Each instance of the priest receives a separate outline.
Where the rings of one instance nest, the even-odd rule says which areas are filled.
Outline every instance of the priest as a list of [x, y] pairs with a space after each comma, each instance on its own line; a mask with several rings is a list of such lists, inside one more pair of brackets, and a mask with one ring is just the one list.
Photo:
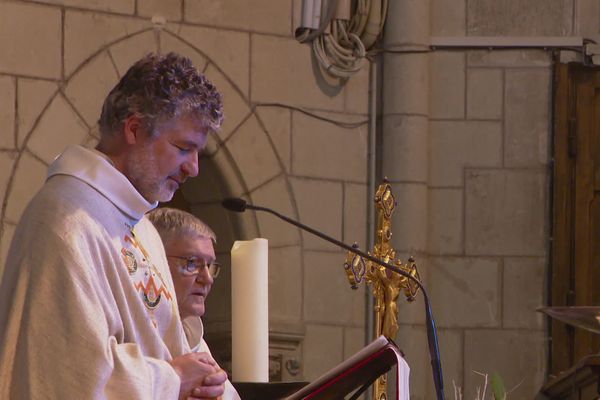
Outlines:
[[101, 137], [96, 149], [70, 146], [50, 165], [46, 182], [27, 207], [16, 229], [0, 284], [0, 399], [141, 399], [216, 398], [222, 395], [226, 376], [207, 352], [192, 352], [186, 339], [179, 315], [174, 286], [159, 235], [145, 215], [160, 202], [168, 201], [185, 179], [198, 175], [198, 154], [205, 146], [208, 134], [219, 129], [223, 116], [221, 95], [187, 58], [172, 53], [165, 55], [150, 54], [133, 65], [105, 98], [99, 122]]

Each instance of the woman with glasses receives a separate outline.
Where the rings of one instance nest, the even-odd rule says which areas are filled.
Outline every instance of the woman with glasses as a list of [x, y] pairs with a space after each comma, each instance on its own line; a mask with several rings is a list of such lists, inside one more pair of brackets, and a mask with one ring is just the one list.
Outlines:
[[[205, 312], [205, 300], [220, 269], [220, 265], [216, 261], [214, 246], [216, 236], [210, 227], [191, 214], [180, 210], [166, 207], [156, 209], [149, 213], [148, 217], [156, 228], [163, 242], [173, 280], [179, 311], [186, 335], [192, 351], [207, 353], [211, 362], [218, 368], [203, 337], [203, 328], [201, 318]], [[240, 400], [239, 396], [228, 379], [225, 383], [225, 390], [222, 400]]]

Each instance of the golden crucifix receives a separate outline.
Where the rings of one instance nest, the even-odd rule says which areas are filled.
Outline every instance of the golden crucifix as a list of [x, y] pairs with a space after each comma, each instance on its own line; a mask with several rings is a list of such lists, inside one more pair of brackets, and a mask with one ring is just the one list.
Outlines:
[[[410, 279], [349, 251], [344, 266], [352, 288], [356, 289], [364, 278], [371, 287], [374, 298], [374, 329], [375, 337], [383, 335], [390, 339], [394, 340], [398, 330], [397, 299], [402, 290], [408, 301], [413, 301], [418, 290], [416, 283]], [[376, 243], [371, 254], [383, 262], [391, 264], [420, 280], [416, 265], [411, 256], [405, 264], [396, 259], [396, 251], [391, 247], [392, 229], [392, 216], [396, 203], [389, 182], [385, 179], [375, 194], [375, 201], [378, 215], [377, 220]], [[374, 400], [387, 400], [387, 380], [385, 374], [376, 381], [374, 388]]]

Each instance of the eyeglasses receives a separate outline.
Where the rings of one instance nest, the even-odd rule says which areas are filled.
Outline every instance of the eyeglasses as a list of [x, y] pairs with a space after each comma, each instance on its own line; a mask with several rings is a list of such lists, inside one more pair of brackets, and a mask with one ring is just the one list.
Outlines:
[[198, 275], [202, 272], [204, 268], [207, 268], [209, 274], [212, 278], [216, 278], [219, 274], [220, 270], [220, 264], [214, 261], [212, 262], [208, 262], [200, 258], [192, 256], [193, 257], [187, 257], [172, 255], [166, 255], [169, 257], [183, 260], [187, 261], [185, 263], [179, 266], [180, 273], [185, 276], [189, 276]]

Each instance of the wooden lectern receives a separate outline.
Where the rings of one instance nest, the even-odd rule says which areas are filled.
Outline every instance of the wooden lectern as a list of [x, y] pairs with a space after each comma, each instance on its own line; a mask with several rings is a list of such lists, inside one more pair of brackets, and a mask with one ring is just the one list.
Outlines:
[[[592, 354], [584, 357], [572, 367], [562, 372], [548, 381], [541, 389], [538, 398], [554, 400], [600, 400], [600, 354]], [[600, 306], [556, 306], [554, 307], [544, 307], [537, 310], [557, 320], [589, 332], [600, 334]]]
[[558, 400], [595, 400], [600, 399], [600, 355], [596, 354], [585, 357], [573, 367], [563, 372], [544, 385], [540, 391], [541, 396], [537, 397], [541, 399]]
[[384, 336], [380, 337], [348, 359], [332, 369], [317, 379], [286, 397], [281, 395], [281, 391], [292, 389], [295, 383], [254, 384], [244, 383], [233, 383], [242, 399], [247, 400], [255, 399], [268, 400], [318, 400], [347, 399], [352, 400], [358, 398], [364, 391], [370, 387], [377, 378], [386, 373], [395, 365], [397, 373], [395, 396], [395, 400], [409, 400], [408, 382], [409, 378], [409, 368], [400, 351], [395, 344]]

